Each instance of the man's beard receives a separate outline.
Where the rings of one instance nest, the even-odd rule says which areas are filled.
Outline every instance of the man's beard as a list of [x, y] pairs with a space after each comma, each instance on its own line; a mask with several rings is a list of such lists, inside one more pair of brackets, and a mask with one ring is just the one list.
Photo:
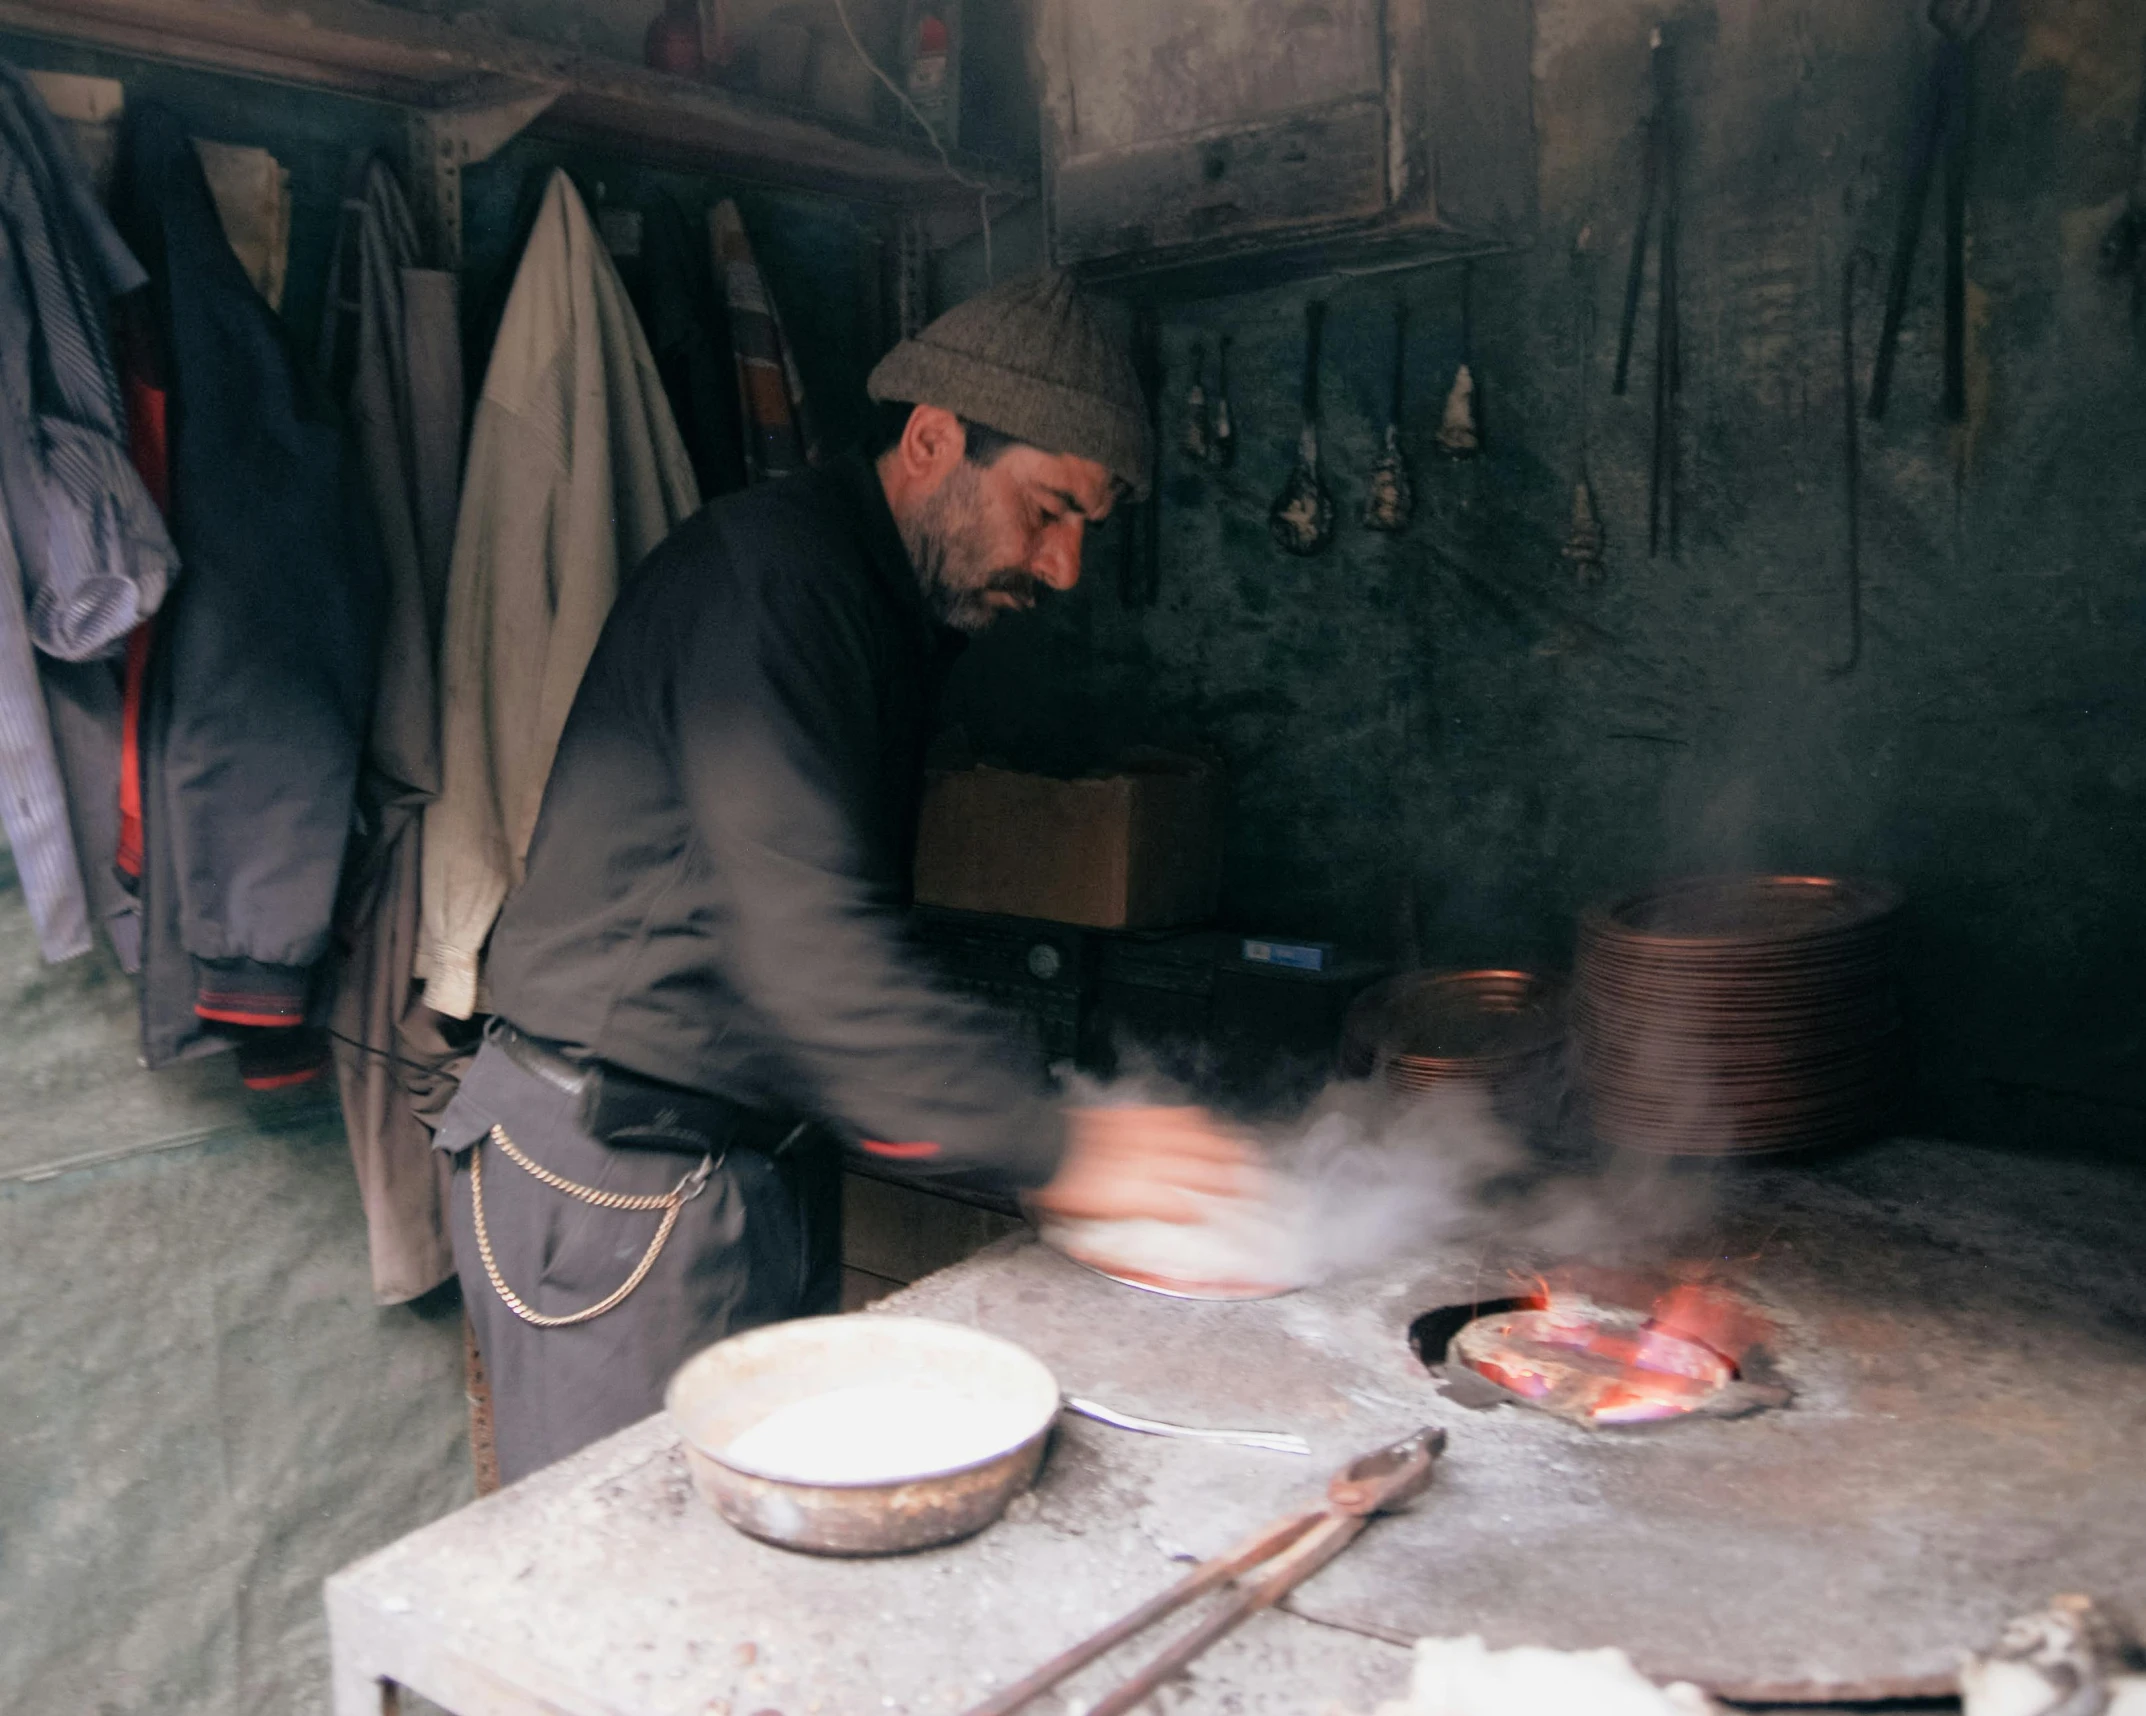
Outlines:
[[936, 491], [925, 499], [901, 528], [901, 534], [928, 605], [943, 624], [970, 634], [984, 629], [1001, 610], [986, 599], [990, 592], [1003, 592], [1022, 598], [1021, 606], [1032, 606], [1045, 587], [1042, 581], [1019, 567], [992, 567], [987, 547], [981, 471], [965, 459]]

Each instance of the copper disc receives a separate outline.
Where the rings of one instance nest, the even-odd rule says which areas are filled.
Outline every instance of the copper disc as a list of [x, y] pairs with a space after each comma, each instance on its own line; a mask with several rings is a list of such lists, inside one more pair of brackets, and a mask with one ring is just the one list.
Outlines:
[[1343, 1071], [1360, 1077], [1379, 1072], [1390, 1090], [1409, 1095], [1468, 1086], [1495, 1094], [1531, 1074], [1561, 1050], [1565, 1031], [1565, 994], [1561, 984], [1531, 972], [1507, 969], [1413, 971], [1388, 980], [1359, 996], [1345, 1021], [1340, 1059]]
[[1902, 1035], [1894, 982], [1900, 894], [1885, 884], [1811, 876], [1730, 876], [1682, 880], [1593, 909], [1582, 916], [1571, 1017], [1594, 1132], [1613, 1146], [1671, 1154], [1745, 1154], [1845, 1142], [1869, 1135], [1888, 1115], [1898, 1090]]

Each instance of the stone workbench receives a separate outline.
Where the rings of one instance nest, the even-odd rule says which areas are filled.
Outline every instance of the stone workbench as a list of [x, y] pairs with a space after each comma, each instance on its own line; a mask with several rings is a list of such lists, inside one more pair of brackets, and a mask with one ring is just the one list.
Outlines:
[[[381, 1716], [384, 1682], [416, 1691], [462, 1716], [727, 1716], [957, 1712], [1143, 1601], [1183, 1573], [1178, 1557], [1208, 1553], [1263, 1519], [1312, 1503], [1333, 1468], [1399, 1431], [1411, 1413], [1389, 1409], [1363, 1423], [1348, 1400], [1216, 1383], [1236, 1368], [1226, 1345], [1197, 1354], [1154, 1339], [1154, 1325], [1242, 1321], [1254, 1307], [1190, 1305], [1122, 1289], [1076, 1268], [1021, 1235], [874, 1307], [873, 1312], [934, 1316], [1013, 1333], [1055, 1369], [1062, 1387], [1137, 1412], [1201, 1424], [1298, 1430], [1314, 1443], [1313, 1458], [1163, 1440], [1064, 1416], [1038, 1484], [996, 1525], [966, 1542], [895, 1559], [833, 1560], [773, 1549], [731, 1530], [695, 1492], [668, 1422], [658, 1415], [400, 1541], [328, 1581], [337, 1716]], [[1329, 1707], [1365, 1713], [1406, 1684], [1405, 1649], [1288, 1614], [1264, 1614], [1208, 1654], [1168, 1702], [1173, 1712], [1311, 1716]], [[1090, 1700], [1167, 1642], [1167, 1627], [1067, 1686]], [[1117, 1313], [1126, 1339], [1117, 1362], [1079, 1358]], [[1070, 1707], [1048, 1695], [1034, 1707], [1046, 1716]]]
[[[1067, 1418], [1035, 1490], [978, 1538], [912, 1557], [843, 1562], [778, 1551], [738, 1536], [695, 1494], [667, 1423], [653, 1419], [405, 1539], [329, 1581], [339, 1716], [377, 1716], [382, 1678], [414, 1687], [462, 1716], [758, 1716], [886, 1710], [952, 1716], [1142, 1601], [1260, 1524], [1314, 1502], [1332, 1470], [1428, 1422], [1452, 1438], [1432, 1490], [1206, 1659], [1164, 1701], [1172, 1711], [1315, 1716], [1330, 1707], [1363, 1712], [1404, 1685], [1408, 1640], [1480, 1631], [1492, 1645], [1621, 1646], [1656, 1680], [1690, 1679], [1755, 1704], [1925, 1696], [1950, 1690], [1959, 1655], [2060, 1590], [2092, 1590], [2137, 1605], [2146, 1553], [2146, 1301], [2146, 1177], [2118, 1167], [1900, 1139], [1833, 1161], [1667, 1181], [1612, 1209], [1590, 1193], [1583, 1229], [1598, 1257], [1621, 1229], [1645, 1235], [1760, 1313], [1791, 1404], [1750, 1417], [1601, 1431], [1509, 1405], [1475, 1412], [1444, 1396], [1407, 1344], [1415, 1315], [1514, 1290], [1520, 1220], [1501, 1210], [1502, 1241], [1429, 1240], [1407, 1261], [1268, 1302], [1190, 1304], [1092, 1276], [1020, 1233], [878, 1307], [967, 1323], [1016, 1340], [1049, 1365], [1066, 1392], [1179, 1425], [1295, 1431], [1312, 1444], [1310, 1459], [1150, 1437]], [[1134, 1646], [1069, 1686], [1083, 1703], [1126, 1676], [1160, 1641]], [[1577, 1246], [1567, 1199], [1536, 1208]], [[1673, 1242], [1662, 1225], [1671, 1203], [1686, 1204]]]

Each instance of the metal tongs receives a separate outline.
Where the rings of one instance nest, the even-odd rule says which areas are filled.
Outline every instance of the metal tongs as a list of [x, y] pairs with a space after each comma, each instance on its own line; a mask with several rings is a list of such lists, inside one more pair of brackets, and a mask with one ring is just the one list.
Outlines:
[[1271, 1607], [1344, 1550], [1376, 1514], [1399, 1509], [1429, 1487], [1435, 1460], [1446, 1444], [1445, 1431], [1427, 1427], [1405, 1439], [1351, 1462], [1328, 1482], [1325, 1506], [1295, 1514], [1262, 1528], [1234, 1548], [1199, 1565], [1170, 1589], [973, 1709], [965, 1716], [1006, 1716], [1171, 1613], [1221, 1585], [1255, 1574], [1228, 1603], [1214, 1610], [1131, 1679], [1088, 1708], [1088, 1716], [1123, 1716], [1250, 1615]]
[[1880, 335], [1875, 355], [1867, 414], [1873, 421], [1884, 417], [1906, 304], [1914, 273], [1914, 256], [1933, 171], [1940, 160], [1944, 168], [1944, 324], [1942, 412], [1947, 422], [1961, 422], [1966, 416], [1965, 349], [1965, 266], [1970, 78], [1969, 50], [1987, 20], [1991, 0], [1930, 0], [1926, 15], [1940, 39], [1914, 118], [1909, 168]]

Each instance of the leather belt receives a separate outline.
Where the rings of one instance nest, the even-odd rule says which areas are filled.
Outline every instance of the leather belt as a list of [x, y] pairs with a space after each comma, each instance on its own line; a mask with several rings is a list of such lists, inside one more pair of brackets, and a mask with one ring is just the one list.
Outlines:
[[527, 1033], [496, 1016], [487, 1027], [487, 1038], [517, 1066], [573, 1100], [577, 1121], [590, 1136], [607, 1145], [713, 1155], [740, 1148], [779, 1158], [807, 1132], [811, 1122], [769, 1113], [717, 1094], [650, 1078], [596, 1057], [568, 1055], [562, 1045]]

